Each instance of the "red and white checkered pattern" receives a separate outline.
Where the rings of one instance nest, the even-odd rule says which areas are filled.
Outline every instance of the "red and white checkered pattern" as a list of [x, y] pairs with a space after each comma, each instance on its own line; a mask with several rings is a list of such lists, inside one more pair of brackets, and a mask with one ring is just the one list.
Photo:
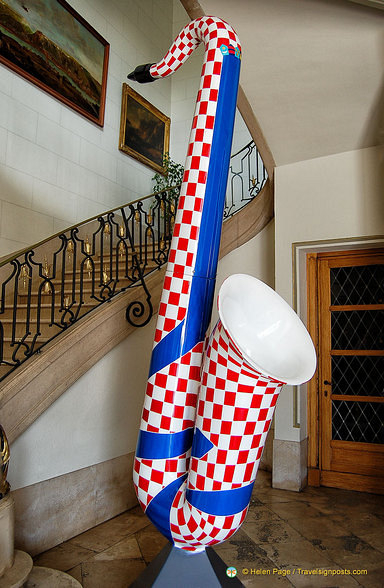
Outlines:
[[236, 532], [243, 522], [247, 512], [248, 506], [240, 512], [230, 516], [224, 516], [207, 514], [192, 506], [185, 500], [186, 482], [184, 482], [177, 493], [172, 506], [170, 514], [170, 527], [174, 543], [178, 547], [188, 551], [198, 552], [204, 550], [206, 546], [223, 542]]
[[196, 426], [214, 445], [205, 455], [199, 458], [191, 457], [188, 477], [177, 493], [170, 512], [171, 531], [175, 545], [189, 551], [200, 551], [206, 546], [222, 542], [231, 536], [241, 525], [245, 518], [248, 507], [231, 516], [221, 516], [203, 512], [189, 504], [185, 495], [187, 488], [194, 490], [209, 491], [229, 490], [247, 486], [255, 480], [259, 463], [279, 393], [283, 383], [261, 374], [245, 361], [241, 353], [225, 330], [220, 321], [211, 337], [204, 361], [197, 409]]
[[205, 54], [200, 84], [191, 131], [183, 181], [181, 189], [161, 302], [155, 336], [154, 346], [184, 319], [188, 309], [190, 284], [195, 265], [201, 219], [217, 105], [223, 54], [219, 47], [232, 45], [240, 51], [240, 44], [236, 34], [228, 24], [215, 17], [205, 16], [193, 21], [183, 29], [164, 58], [158, 63], [151, 67], [150, 72], [153, 77], [166, 77], [178, 69], [200, 42], [205, 42]]
[[[191, 351], [153, 375], [148, 381], [142, 414], [140, 430], [160, 433], [175, 433], [194, 427], [198, 392], [200, 385], [200, 375], [204, 343], [200, 342]], [[177, 478], [188, 472], [190, 449], [186, 454], [170, 459], [158, 459], [152, 460], [140, 458], [135, 458], [134, 473], [134, 482], [138, 498], [144, 510], [149, 503], [160, 491]]]
[[142, 415], [141, 430], [163, 433], [176, 433], [194, 426], [195, 420], [197, 397], [200, 384], [200, 374], [204, 342], [199, 342], [192, 350], [150, 377], [147, 386]]
[[[167, 77], [173, 73], [186, 61], [193, 51], [201, 42], [205, 42], [205, 53], [207, 54], [212, 49], [219, 47], [223, 44], [227, 46], [230, 44], [240, 49], [239, 39], [233, 29], [224, 21], [218, 18], [211, 16], [204, 16], [190, 22], [178, 35], [164, 58], [159, 62], [151, 67], [150, 72], [153, 77]], [[210, 54], [207, 59], [212, 62], [214, 60]]]
[[220, 321], [212, 335], [204, 361], [195, 425], [215, 446], [203, 457], [191, 459], [188, 483], [188, 488], [207, 491], [235, 489], [249, 484], [255, 480], [258, 466], [282, 383], [261, 374], [243, 359], [242, 355], [225, 330]]
[[188, 471], [190, 451], [177, 457], [169, 459], [160, 459], [152, 460], [141, 458], [135, 458], [133, 479], [138, 499], [144, 511], [152, 499], [164, 488]]

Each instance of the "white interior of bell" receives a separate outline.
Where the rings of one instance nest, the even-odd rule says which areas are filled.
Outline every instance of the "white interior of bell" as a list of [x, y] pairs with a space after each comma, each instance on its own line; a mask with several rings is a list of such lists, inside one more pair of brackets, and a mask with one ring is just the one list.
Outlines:
[[219, 315], [224, 327], [227, 331], [248, 362], [257, 370], [287, 384], [298, 385], [307, 381], [312, 377], [316, 368], [316, 354], [311, 338], [305, 327], [295, 312], [274, 290], [258, 279], [244, 274], [234, 274], [225, 280], [219, 291], [218, 305]]

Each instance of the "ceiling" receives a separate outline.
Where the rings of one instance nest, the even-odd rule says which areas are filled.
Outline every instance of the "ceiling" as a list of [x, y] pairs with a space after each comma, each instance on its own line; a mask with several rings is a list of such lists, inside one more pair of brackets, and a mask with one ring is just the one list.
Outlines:
[[[374, 7], [374, 3], [383, 4], [377, 0], [369, 6], [348, 0], [199, 0], [204, 13], [221, 17], [234, 27], [241, 40], [243, 52], [242, 69], [240, 82], [259, 122], [276, 162], [278, 166], [309, 159], [381, 144], [384, 138], [384, 91], [383, 87], [384, 25], [384, 12]], [[199, 6], [194, 0], [191, 5]]]

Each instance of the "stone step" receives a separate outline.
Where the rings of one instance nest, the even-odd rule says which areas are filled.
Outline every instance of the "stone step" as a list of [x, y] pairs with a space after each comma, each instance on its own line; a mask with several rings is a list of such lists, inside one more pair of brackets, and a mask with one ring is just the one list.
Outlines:
[[[6, 344], [16, 344], [21, 342], [22, 337], [18, 338], [14, 342], [11, 336], [5, 336], [2, 341]], [[36, 345], [39, 346], [39, 344], [47, 343], [50, 339], [50, 337], [39, 336]], [[25, 343], [28, 344], [32, 343], [32, 341], [36, 333], [35, 333], [28, 335], [24, 340]], [[7, 359], [9, 358], [9, 354], [8, 357], [4, 349], [4, 358]], [[10, 349], [14, 350], [15, 345]], [[62, 328], [58, 330], [62, 331]]]
[[[38, 307], [37, 303], [32, 303], [29, 307], [29, 314], [28, 311], [28, 305], [24, 303], [18, 303], [16, 311], [16, 322], [25, 322], [27, 318], [27, 313], [31, 322], [37, 322], [37, 313]], [[9, 305], [5, 307], [4, 312], [0, 314], [0, 322], [7, 325], [14, 322], [14, 310], [12, 306]], [[41, 321], [50, 321], [52, 312], [51, 308], [51, 304], [45, 303], [40, 306], [40, 317]], [[93, 300], [88, 299], [82, 306], [82, 315], [98, 305], [98, 302]], [[60, 307], [58, 303], [55, 307], [56, 314], [58, 314]]]
[[[28, 327], [25, 321], [18, 321], [15, 326], [15, 331], [14, 336], [16, 341], [18, 342], [28, 333], [27, 339], [28, 341], [38, 333], [36, 320], [30, 320]], [[63, 329], [56, 325], [51, 323], [49, 319], [41, 319], [40, 322], [38, 341], [42, 341], [42, 339], [48, 339], [57, 334], [57, 332], [61, 332]], [[13, 322], [6, 319], [1, 321], [4, 329], [4, 335], [3, 342], [8, 343], [12, 342]], [[60, 317], [56, 317], [56, 322], [60, 324]], [[64, 317], [65, 324], [69, 324], [69, 320], [70, 316], [68, 315], [68, 321], [66, 321]], [[78, 316], [83, 316], [84, 312]], [[4, 348], [4, 355], [6, 351]]]
[[65, 572], [41, 566], [34, 566], [23, 588], [81, 588], [82, 585], [74, 578]]
[[[108, 298], [107, 294], [109, 289], [113, 292], [114, 287], [117, 294], [122, 288], [126, 288], [132, 282], [128, 280], [124, 281], [120, 280], [116, 282], [116, 287], [114, 281], [107, 282], [106, 284], [100, 285], [100, 282], [95, 282], [94, 289], [92, 289], [92, 281], [90, 281], [82, 291], [84, 303], [93, 301], [92, 295], [94, 295], [101, 298], [100, 294], [104, 289], [105, 299]], [[64, 292], [64, 298], [69, 297], [70, 302], [74, 298], [79, 301], [80, 298], [80, 291], [79, 284], [76, 284], [74, 293], [72, 293], [72, 284], [67, 283], [68, 290]], [[59, 308], [61, 300], [61, 290], [55, 288], [55, 307]], [[20, 294], [18, 297], [19, 302], [24, 304], [28, 301], [28, 294]], [[31, 292], [31, 303], [36, 304], [39, 296], [37, 292]], [[52, 300], [52, 294], [41, 295], [48, 300]], [[96, 299], [95, 301], [95, 306], [99, 303]]]
[[[101, 260], [93, 260], [94, 266], [89, 269], [84, 264], [83, 268], [78, 267], [74, 273], [72, 269], [67, 269], [66, 266], [65, 276], [76, 274], [74, 275], [86, 274], [94, 272], [100, 272]], [[147, 270], [151, 268], [157, 269], [158, 265], [152, 257], [148, 256], [146, 261], [144, 257], [142, 259], [138, 258], [139, 265], [141, 270]], [[125, 273], [125, 262], [121, 262], [123, 263], [119, 263], [119, 276]], [[103, 261], [103, 265], [110, 271], [110, 265], [109, 260]], [[134, 269], [137, 265], [128, 263], [128, 270]], [[114, 275], [116, 270], [116, 263], [112, 264]]]
[[22, 551], [16, 550], [14, 552], [14, 561], [12, 567], [7, 569], [0, 579], [0, 588], [20, 588], [24, 586], [29, 576], [33, 566], [32, 558], [26, 553]]

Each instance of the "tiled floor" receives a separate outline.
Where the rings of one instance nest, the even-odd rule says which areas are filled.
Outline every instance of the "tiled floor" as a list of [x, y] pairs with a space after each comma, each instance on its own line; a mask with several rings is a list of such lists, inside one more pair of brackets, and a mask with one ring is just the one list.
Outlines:
[[[336, 588], [349, 587], [384, 588], [384, 496], [325, 488], [308, 488], [301, 493], [271, 489], [270, 473], [259, 471], [249, 511], [245, 523], [232, 538], [214, 549], [228, 565], [238, 569], [238, 577], [246, 587], [330, 587]], [[127, 588], [167, 542], [137, 507], [72, 539], [36, 557], [35, 564], [66, 571], [82, 583], [84, 588]]]

